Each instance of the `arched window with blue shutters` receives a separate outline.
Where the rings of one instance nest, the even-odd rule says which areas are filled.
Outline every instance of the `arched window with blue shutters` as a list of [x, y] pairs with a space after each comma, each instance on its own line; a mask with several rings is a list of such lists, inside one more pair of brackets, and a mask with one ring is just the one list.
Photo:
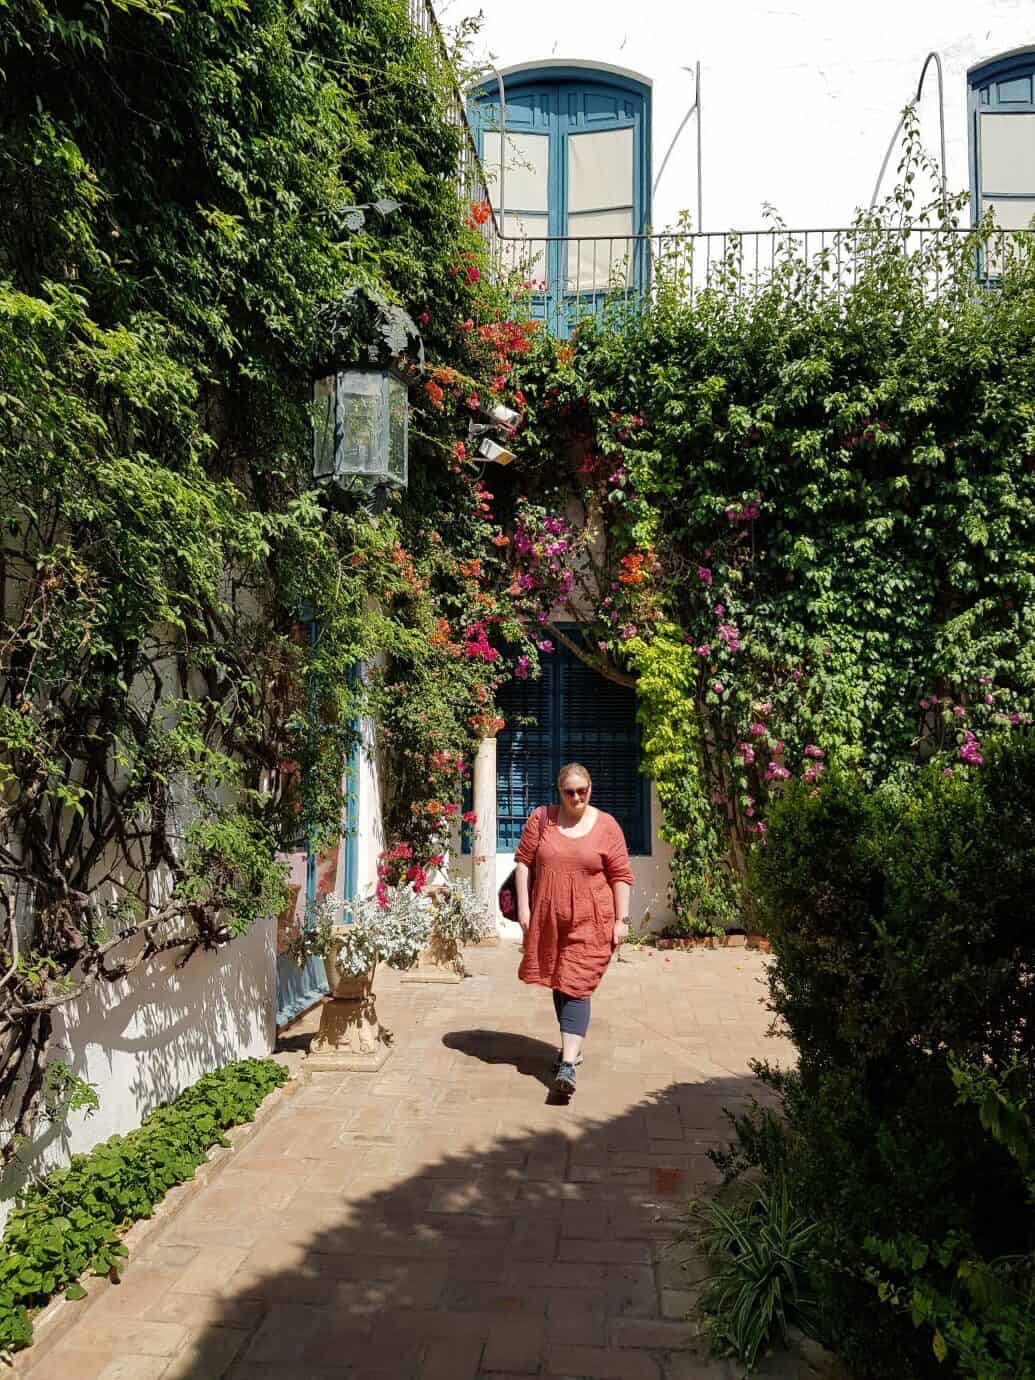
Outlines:
[[517, 269], [534, 282], [533, 313], [564, 336], [581, 314], [597, 309], [613, 291], [632, 296], [647, 287], [648, 257], [643, 236], [650, 222], [651, 90], [648, 78], [600, 65], [564, 62], [527, 65], [502, 72], [505, 92], [506, 150], [502, 160], [498, 86], [493, 78], [474, 90], [470, 103], [471, 121], [504, 231], [504, 268]]
[[498, 704], [507, 725], [497, 738], [497, 779], [498, 851], [511, 853], [517, 846], [523, 825], [534, 807], [556, 801], [555, 780], [561, 764], [575, 760], [588, 768], [593, 779], [593, 803], [616, 817], [623, 829], [631, 854], [650, 854], [649, 782], [640, 770], [641, 746], [634, 691], [604, 678], [564, 648], [542, 657], [543, 675], [538, 681], [511, 680], [498, 694]]
[[994, 211], [997, 223], [1004, 230], [1027, 230], [1035, 213], [1035, 47], [1026, 47], [983, 62], [968, 70], [969, 128], [971, 171], [972, 210], [975, 223], [990, 209]]

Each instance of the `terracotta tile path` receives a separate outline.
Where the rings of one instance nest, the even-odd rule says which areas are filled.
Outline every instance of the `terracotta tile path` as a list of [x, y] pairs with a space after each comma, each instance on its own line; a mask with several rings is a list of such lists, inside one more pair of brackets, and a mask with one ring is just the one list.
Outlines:
[[[517, 948], [508, 944], [467, 954], [471, 976], [458, 986], [402, 985], [395, 974], [378, 975], [379, 1014], [395, 1035], [394, 1054], [378, 1074], [317, 1074], [137, 1256], [122, 1283], [97, 1301], [54, 1349], [29, 1371], [32, 1380], [501, 1380], [528, 1375], [609, 1380], [732, 1380], [740, 1369], [708, 1358], [693, 1318], [701, 1261], [674, 1243], [684, 1202], [718, 1177], [704, 1152], [726, 1139], [723, 1107], [741, 1107], [755, 1089], [747, 1067], [753, 1055], [788, 1063], [791, 1046], [766, 1034], [761, 955], [743, 950], [645, 955], [612, 966], [599, 991], [577, 1095], [561, 1106], [548, 1093], [555, 1030], [549, 993], [516, 982]], [[810, 1374], [788, 1358], [766, 1373], [786, 1377]], [[303, 1045], [313, 1018], [290, 1033], [288, 1047]]]

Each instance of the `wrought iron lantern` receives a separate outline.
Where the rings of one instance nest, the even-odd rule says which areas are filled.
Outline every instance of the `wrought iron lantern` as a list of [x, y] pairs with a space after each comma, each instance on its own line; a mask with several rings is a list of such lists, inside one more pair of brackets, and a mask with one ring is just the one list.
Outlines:
[[390, 485], [406, 487], [408, 476], [408, 398], [406, 382], [391, 370], [374, 368], [351, 368], [318, 378], [314, 385], [315, 420], [314, 431], [313, 478], [320, 483], [345, 491], [364, 481], [377, 489]]

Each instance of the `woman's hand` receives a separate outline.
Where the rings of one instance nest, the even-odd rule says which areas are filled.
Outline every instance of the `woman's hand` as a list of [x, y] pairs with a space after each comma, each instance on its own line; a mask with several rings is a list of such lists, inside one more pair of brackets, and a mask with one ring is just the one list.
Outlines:
[[622, 921], [616, 921], [613, 932], [612, 947], [615, 949], [625, 942], [629, 934], [629, 927], [627, 923]]

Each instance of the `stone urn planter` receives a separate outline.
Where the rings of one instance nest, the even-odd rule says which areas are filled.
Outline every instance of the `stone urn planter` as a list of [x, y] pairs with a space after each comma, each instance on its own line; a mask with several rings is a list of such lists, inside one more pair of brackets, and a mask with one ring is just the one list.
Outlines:
[[376, 967], [355, 976], [340, 973], [335, 954], [324, 954], [324, 962], [330, 996], [323, 1003], [319, 1030], [310, 1047], [306, 1068], [315, 1071], [376, 1071], [382, 1067], [391, 1054], [390, 1036], [381, 1025], [377, 1017], [373, 987]]
[[320, 1026], [310, 1048], [305, 1071], [378, 1071], [391, 1054], [391, 1037], [378, 1020], [374, 994], [374, 977], [379, 963], [403, 969], [413, 966], [428, 936], [427, 908], [410, 888], [396, 888], [383, 898], [368, 897], [347, 902], [326, 895], [309, 908], [304, 922], [287, 951], [301, 967], [314, 955], [323, 960], [330, 995], [322, 1003]]
[[461, 945], [455, 938], [437, 935], [433, 932], [422, 950], [415, 967], [402, 974], [401, 982], [406, 983], [440, 983], [453, 984], [461, 982], [466, 974]]
[[429, 983], [459, 983], [467, 975], [462, 953], [465, 945], [478, 943], [495, 928], [466, 881], [458, 877], [451, 877], [433, 885], [424, 892], [429, 908], [429, 930], [428, 937], [415, 966], [403, 975], [402, 982]]

